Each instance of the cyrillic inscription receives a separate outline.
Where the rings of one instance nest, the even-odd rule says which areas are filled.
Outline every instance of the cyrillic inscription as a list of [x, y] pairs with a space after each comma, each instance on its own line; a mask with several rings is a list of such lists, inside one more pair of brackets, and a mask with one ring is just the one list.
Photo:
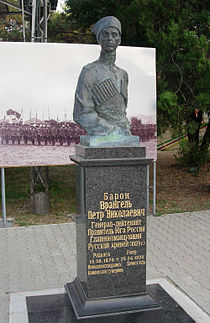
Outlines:
[[[88, 218], [89, 227], [87, 232], [88, 236], [88, 248], [89, 254], [88, 275], [106, 275], [122, 273], [128, 268], [135, 266], [140, 266], [145, 265], [145, 257], [137, 247], [145, 246], [145, 229], [144, 220], [142, 221], [141, 217], [145, 217], [145, 209], [143, 208], [135, 209], [130, 199], [130, 193], [111, 193], [105, 192], [103, 195], [103, 200], [99, 200], [99, 210], [88, 210], [87, 214]], [[116, 251], [117, 249], [126, 250], [123, 252], [124, 256], [118, 257]]]

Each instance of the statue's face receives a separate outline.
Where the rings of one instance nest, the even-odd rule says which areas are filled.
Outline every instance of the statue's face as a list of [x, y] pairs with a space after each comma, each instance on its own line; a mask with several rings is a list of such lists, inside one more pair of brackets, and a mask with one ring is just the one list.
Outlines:
[[117, 29], [113, 27], [105, 27], [101, 32], [99, 36], [99, 40], [98, 41], [104, 51], [110, 52], [116, 49], [120, 43], [121, 41], [121, 37], [119, 32], [118, 29]]

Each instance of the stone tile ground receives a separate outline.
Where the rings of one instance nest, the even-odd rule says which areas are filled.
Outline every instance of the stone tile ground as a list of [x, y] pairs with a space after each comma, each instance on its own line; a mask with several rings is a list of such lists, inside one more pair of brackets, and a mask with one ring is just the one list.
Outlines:
[[210, 211], [204, 211], [200, 212], [186, 213], [179, 214], [167, 215], [160, 217], [148, 217], [147, 256], [147, 279], [151, 279], [159, 277], [168, 277], [174, 282], [192, 299], [210, 314], [210, 241], [209, 237], [210, 233]]
[[[1, 248], [0, 267], [0, 323], [8, 323], [9, 319], [9, 292], [39, 290], [63, 287], [65, 283], [73, 280], [76, 275], [76, 258], [75, 225], [74, 223], [24, 227], [4, 228], [0, 229], [0, 244]], [[210, 211], [197, 212], [167, 215], [160, 217], [148, 216], [147, 266], [147, 279], [154, 279], [164, 277], [168, 277], [174, 282], [192, 299], [210, 315], [210, 243], [209, 239], [210, 227]]]

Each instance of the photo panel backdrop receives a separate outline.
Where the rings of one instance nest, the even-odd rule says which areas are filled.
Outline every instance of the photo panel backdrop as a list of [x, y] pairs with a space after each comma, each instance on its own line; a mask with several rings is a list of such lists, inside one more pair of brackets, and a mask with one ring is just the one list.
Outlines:
[[[52, 44], [0, 42], [0, 147], [1, 151], [0, 158], [0, 167], [46, 165], [59, 165], [70, 164], [69, 155], [74, 154], [75, 145], [79, 143], [79, 137], [82, 131], [73, 121], [74, 96], [78, 78], [83, 66], [97, 59], [100, 54], [100, 46], [96, 45], [72, 44]], [[120, 46], [117, 50], [116, 65], [126, 70], [129, 76], [129, 94], [127, 114], [131, 122], [131, 130], [133, 134], [140, 135], [140, 144], [147, 147], [147, 156], [156, 160], [157, 156], [156, 123], [156, 92], [155, 49]]]

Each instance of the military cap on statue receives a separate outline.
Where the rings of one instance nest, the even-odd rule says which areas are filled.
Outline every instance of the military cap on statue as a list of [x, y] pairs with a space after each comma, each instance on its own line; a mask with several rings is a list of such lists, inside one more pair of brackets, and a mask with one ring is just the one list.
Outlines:
[[119, 20], [116, 17], [112, 16], [107, 16], [102, 18], [93, 25], [92, 30], [92, 32], [96, 35], [97, 39], [99, 35], [102, 30], [107, 27], [112, 27], [117, 28], [121, 35], [121, 24]]

